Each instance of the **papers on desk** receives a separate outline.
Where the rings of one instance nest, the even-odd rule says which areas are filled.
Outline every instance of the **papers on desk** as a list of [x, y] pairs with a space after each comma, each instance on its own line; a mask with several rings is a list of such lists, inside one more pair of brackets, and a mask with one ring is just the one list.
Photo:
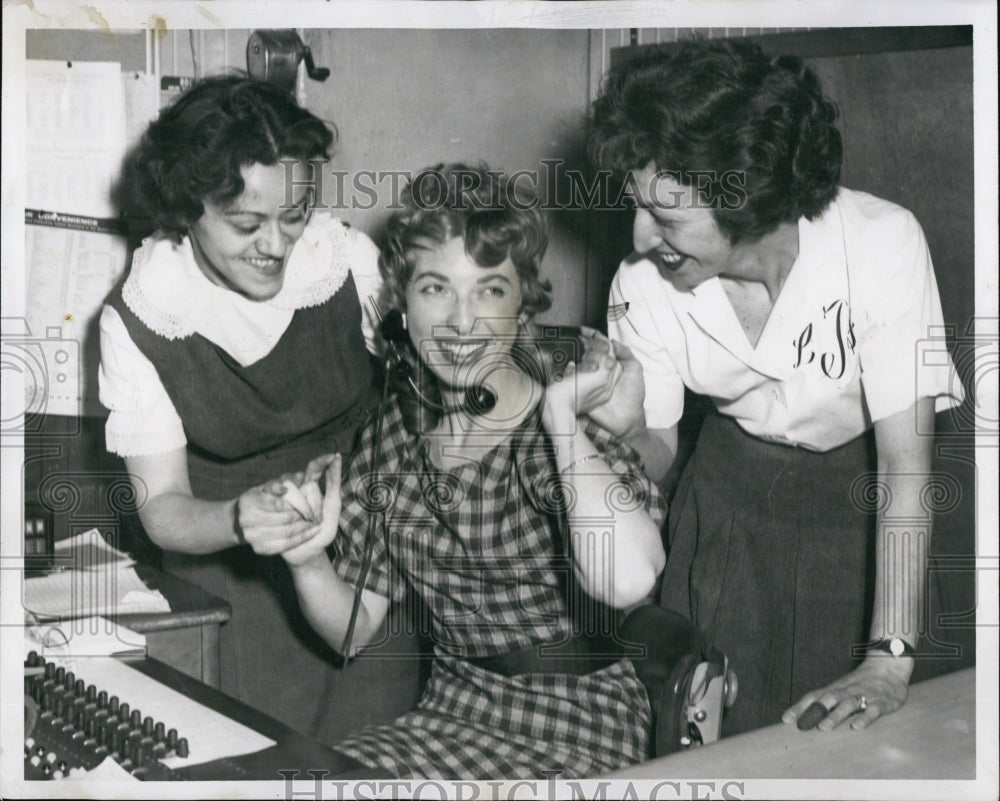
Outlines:
[[40, 617], [53, 618], [70, 618], [170, 612], [169, 604], [160, 592], [146, 587], [134, 570], [132, 559], [107, 544], [96, 529], [58, 544], [55, 549], [57, 561], [69, 565], [69, 569], [25, 580], [23, 604], [26, 610]]
[[57, 658], [70, 659], [113, 656], [120, 657], [144, 657], [146, 653], [146, 639], [144, 635], [108, 619], [95, 616], [62, 621], [55, 623], [40, 623], [33, 625], [26, 625], [24, 635], [24, 657], [26, 662], [29, 652], [34, 651], [48, 660]]
[[92, 529], [55, 543], [54, 550], [57, 564], [59, 564], [81, 570], [93, 569], [110, 564], [121, 566], [128, 566], [136, 563], [129, 555], [117, 549], [108, 542], [97, 529]]
[[74, 781], [79, 780], [126, 782], [139, 782], [140, 780], [122, 767], [111, 757], [106, 757], [98, 766], [89, 771], [82, 768], [70, 769], [67, 778]]

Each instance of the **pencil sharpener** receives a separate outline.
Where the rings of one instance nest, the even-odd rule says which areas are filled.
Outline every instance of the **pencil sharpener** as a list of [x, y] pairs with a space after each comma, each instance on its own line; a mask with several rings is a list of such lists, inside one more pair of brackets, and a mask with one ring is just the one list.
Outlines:
[[325, 81], [330, 75], [330, 69], [315, 67], [310, 47], [304, 44], [295, 29], [279, 29], [275, 30], [255, 30], [250, 36], [247, 46], [247, 71], [252, 78], [269, 82], [289, 92], [294, 94], [299, 64], [304, 61], [309, 78], [319, 81]]

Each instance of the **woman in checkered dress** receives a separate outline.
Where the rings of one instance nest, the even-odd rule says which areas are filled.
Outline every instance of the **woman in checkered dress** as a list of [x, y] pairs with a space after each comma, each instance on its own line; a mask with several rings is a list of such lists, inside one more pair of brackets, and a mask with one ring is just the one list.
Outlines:
[[[338, 750], [401, 778], [531, 778], [558, 771], [565, 777], [596, 775], [643, 759], [652, 721], [644, 688], [611, 638], [597, 636], [595, 621], [614, 621], [613, 611], [639, 603], [651, 592], [664, 562], [659, 530], [665, 511], [663, 499], [643, 475], [636, 454], [584, 413], [600, 420], [615, 381], [630, 381], [637, 366], [624, 349], [612, 354], [606, 340], [588, 347], [585, 355], [547, 386], [530, 335], [532, 314], [549, 307], [549, 286], [537, 276], [547, 239], [542, 215], [496, 173], [454, 165], [421, 172], [404, 192], [404, 210], [391, 219], [380, 265], [391, 307], [404, 313], [406, 367], [394, 371], [400, 386], [386, 406], [381, 428], [373, 421], [345, 473], [340, 494], [327, 490], [315, 536], [285, 552], [305, 615], [332, 646], [344, 650], [356, 585], [363, 586], [351, 650], [373, 643], [389, 604], [414, 589], [428, 610], [436, 652], [420, 705], [391, 724], [366, 727], [338, 745]], [[266, 537], [244, 527], [248, 540], [267, 551]]]

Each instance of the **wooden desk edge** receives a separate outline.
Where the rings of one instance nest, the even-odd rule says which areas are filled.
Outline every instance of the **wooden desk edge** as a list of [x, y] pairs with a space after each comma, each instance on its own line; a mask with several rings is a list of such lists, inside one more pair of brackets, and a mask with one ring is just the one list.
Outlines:
[[138, 632], [161, 631], [210, 624], [224, 624], [232, 617], [229, 603], [182, 579], [147, 565], [137, 565], [135, 570], [145, 584], [162, 593], [171, 607], [171, 612], [130, 614], [113, 616], [116, 621]]
[[[781, 744], [790, 737], [814, 737], [816, 756], [828, 760], [835, 757], [838, 745], [848, 743], [840, 749], [850, 751], [861, 739], [878, 738], [881, 744], [892, 745], [892, 738], [903, 736], [897, 732], [909, 733], [920, 718], [934, 711], [934, 699], [953, 699], [967, 731], [940, 732], [940, 737], [951, 736], [968, 740], [971, 747], [968, 755], [970, 768], [967, 776], [945, 775], [933, 778], [975, 780], [975, 734], [976, 728], [975, 667], [946, 674], [912, 685], [908, 702], [902, 709], [862, 732], [837, 730], [829, 733], [799, 732], [788, 724], [780, 723], [721, 740], [709, 746], [680, 752], [657, 758], [595, 778], [611, 780], [638, 780], [670, 778], [752, 778], [760, 781], [811, 778], [808, 767], [794, 775], [741, 776], [739, 768], [725, 774], [711, 764], [725, 764], [727, 756], [746, 754], [748, 748], [755, 752], [760, 764], [768, 764], [768, 742], [775, 760], [786, 757], [786, 747]], [[888, 765], [885, 776], [851, 775], [849, 768], [841, 778], [892, 779], [910, 778], [894, 774]], [[816, 779], [829, 780], [827, 775], [815, 775]]]

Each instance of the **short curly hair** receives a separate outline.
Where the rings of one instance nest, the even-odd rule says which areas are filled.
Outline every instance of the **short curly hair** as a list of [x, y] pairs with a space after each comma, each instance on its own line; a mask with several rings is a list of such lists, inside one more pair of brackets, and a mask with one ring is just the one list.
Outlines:
[[[734, 242], [756, 239], [774, 230], [780, 223], [819, 216], [837, 193], [842, 157], [841, 135], [835, 126], [837, 106], [824, 96], [815, 73], [797, 56], [769, 57], [757, 44], [735, 41], [694, 40], [681, 43], [665, 57], [623, 63], [608, 75], [592, 108], [589, 151], [597, 166], [619, 173], [644, 169], [651, 161], [657, 169], [680, 174], [680, 182], [698, 187], [704, 201], [711, 205], [718, 227]], [[734, 177], [742, 184], [739, 203], [719, 202], [734, 185]]]
[[482, 164], [474, 167], [459, 163], [437, 165], [420, 171], [404, 188], [400, 199], [403, 209], [395, 213], [387, 223], [385, 244], [379, 262], [388, 305], [405, 311], [405, 293], [419, 253], [459, 236], [464, 239], [466, 252], [481, 267], [494, 267], [510, 256], [520, 280], [523, 312], [531, 316], [551, 307], [551, 284], [539, 276], [540, 265], [548, 243], [547, 225], [536, 198], [526, 196], [502, 173]]
[[336, 130], [297, 104], [288, 93], [273, 85], [237, 74], [207, 77], [195, 83], [147, 127], [131, 163], [131, 181], [138, 201], [156, 226], [178, 242], [204, 212], [204, 200], [223, 206], [244, 192], [241, 168], [254, 164], [273, 165], [284, 159], [326, 161], [336, 140]]

